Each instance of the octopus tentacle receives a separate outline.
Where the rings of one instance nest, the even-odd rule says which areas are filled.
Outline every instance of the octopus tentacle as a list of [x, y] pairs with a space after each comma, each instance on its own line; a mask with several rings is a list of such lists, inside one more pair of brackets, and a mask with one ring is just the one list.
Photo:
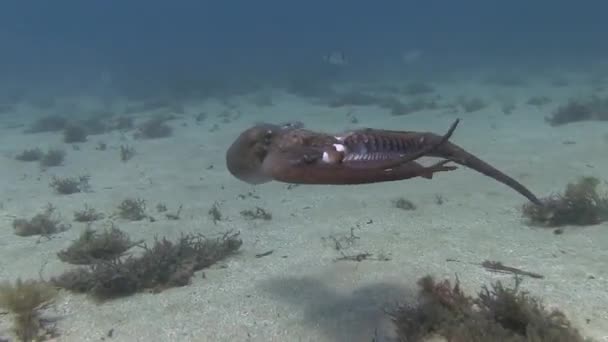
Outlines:
[[355, 168], [363, 167], [366, 168], [391, 168], [420, 158], [439, 148], [448, 141], [453, 134], [459, 122], [458, 118], [443, 136], [437, 136], [438, 138], [431, 141], [427, 141], [425, 133], [408, 134], [398, 135], [387, 135], [381, 130], [376, 130], [368, 129], [354, 132], [345, 136], [343, 139], [338, 138], [344, 146], [346, 152], [341, 162]]

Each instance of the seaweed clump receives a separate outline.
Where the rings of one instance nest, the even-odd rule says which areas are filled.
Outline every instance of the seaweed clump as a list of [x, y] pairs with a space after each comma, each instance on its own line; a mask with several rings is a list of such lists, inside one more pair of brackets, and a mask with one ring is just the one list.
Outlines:
[[39, 161], [43, 156], [44, 154], [40, 148], [34, 148], [30, 149], [26, 149], [16, 155], [14, 159], [25, 162]]
[[68, 124], [68, 120], [64, 117], [55, 115], [50, 115], [52, 116], [47, 116], [39, 119], [34, 122], [29, 128], [25, 130], [25, 133], [32, 133], [53, 132], [60, 131], [64, 129]]
[[112, 118], [109, 124], [108, 130], [115, 130], [124, 131], [131, 130], [134, 126], [134, 121], [132, 117], [126, 116], [117, 116], [119, 117]]
[[104, 113], [101, 113], [96, 116], [90, 117], [80, 122], [79, 126], [81, 130], [80, 136], [82, 136], [84, 132], [84, 139], [88, 135], [97, 135], [105, 133], [108, 131], [108, 126], [105, 121], [100, 115], [104, 115]]
[[44, 168], [59, 166], [63, 164], [65, 158], [66, 152], [61, 149], [50, 149], [44, 154], [43, 154], [39, 161], [41, 167]]
[[335, 108], [347, 106], [367, 106], [376, 105], [382, 102], [383, 98], [381, 97], [365, 93], [358, 91], [351, 91], [334, 95], [333, 98], [328, 101], [328, 107]]
[[129, 249], [136, 244], [131, 241], [128, 235], [116, 227], [112, 226], [111, 228], [99, 233], [92, 229], [87, 227], [81, 234], [79, 238], [71, 243], [69, 247], [57, 253], [59, 259], [64, 262], [77, 265], [91, 264], [99, 260], [113, 260], [121, 256]]
[[36, 281], [23, 281], [19, 279], [13, 284], [6, 282], [0, 284], [0, 307], [10, 312], [13, 316], [13, 332], [19, 341], [39, 341], [49, 339], [58, 336], [56, 330], [51, 321], [42, 317], [40, 311], [52, 302], [56, 295], [55, 289], [46, 282]]
[[80, 125], [76, 124], [68, 124], [63, 131], [63, 141], [66, 143], [73, 143], [86, 142], [88, 133], [86, 128]]
[[102, 213], [98, 212], [95, 208], [89, 207], [86, 203], [83, 210], [79, 210], [74, 212], [74, 220], [78, 222], [91, 222], [103, 219], [106, 216]]
[[477, 112], [478, 111], [483, 109], [487, 107], [487, 103], [482, 100], [483, 99], [477, 98], [470, 98], [462, 97], [458, 99], [458, 105], [467, 113]]
[[120, 158], [122, 162], [126, 162], [132, 158], [136, 154], [136, 150], [132, 146], [126, 145], [121, 145], [120, 148]]
[[59, 194], [67, 195], [86, 191], [90, 190], [89, 180], [91, 176], [85, 175], [77, 177], [67, 177], [65, 178], [53, 177], [49, 185], [52, 188]]
[[256, 207], [255, 210], [247, 209], [249, 210], [244, 210], [240, 212], [241, 216], [248, 220], [265, 220], [267, 221], [272, 220], [272, 214], [266, 210], [260, 207]]
[[437, 109], [438, 105], [434, 100], [421, 98], [415, 99], [408, 103], [404, 103], [396, 97], [388, 96], [380, 96], [368, 94], [357, 91], [352, 91], [340, 94], [335, 94], [333, 98], [328, 103], [329, 107], [334, 108], [348, 106], [370, 106], [374, 105], [384, 109], [390, 110], [391, 115], [396, 116], [407, 115], [419, 111]]
[[403, 93], [407, 95], [418, 95], [431, 93], [435, 91], [434, 87], [427, 83], [421, 82], [414, 82], [409, 84], [403, 89]]
[[413, 202], [402, 197], [399, 198], [392, 201], [394, 207], [400, 209], [408, 211], [417, 209], [416, 205]]
[[532, 106], [541, 107], [550, 103], [552, 99], [546, 96], [533, 96], [526, 101], [526, 105], [527, 104]]
[[608, 121], [608, 98], [601, 98], [597, 96], [592, 96], [591, 98], [584, 100], [575, 100], [571, 99], [568, 103], [557, 108], [550, 117], [545, 118], [546, 122], [553, 126], [557, 126], [575, 122], [592, 120], [603, 121]]
[[390, 109], [391, 115], [395, 116], [408, 115], [417, 112], [425, 110], [433, 110], [438, 108], [438, 105], [435, 100], [431, 99], [425, 99], [421, 98], [415, 99], [407, 103], [403, 103], [397, 99], [392, 98], [388, 98], [378, 105], [382, 108]]
[[576, 342], [585, 340], [571, 324], [565, 315], [559, 310], [548, 311], [538, 299], [519, 289], [521, 280], [517, 277], [514, 288], [507, 288], [498, 281], [490, 287], [484, 286], [475, 298], [466, 295], [461, 289], [458, 281], [453, 285], [447, 280], [437, 283], [430, 275], [419, 279], [419, 304], [409, 306], [402, 306], [391, 314], [400, 339], [404, 341], [421, 341], [432, 336], [440, 336], [449, 341], [460, 342], [477, 342], [494, 341], [523, 342], [533, 341], [538, 342]]
[[204, 269], [236, 253], [242, 244], [238, 233], [227, 233], [216, 239], [208, 239], [200, 235], [191, 234], [183, 235], [175, 243], [164, 238], [156, 239], [153, 246], [140, 245], [145, 251], [138, 257], [129, 256], [125, 258], [118, 257], [108, 261], [98, 261], [87, 267], [81, 267], [67, 272], [51, 280], [56, 286], [72, 291], [89, 294], [99, 300], [106, 300], [131, 295], [135, 293], [144, 291], [159, 292], [168, 288], [185, 286], [189, 284], [194, 272]]
[[563, 194], [554, 195], [541, 199], [543, 205], [525, 204], [522, 209], [523, 216], [527, 218], [532, 225], [538, 225], [548, 227], [556, 227], [568, 225], [584, 226], [597, 224], [602, 222], [608, 220], [608, 195], [598, 193], [598, 187], [601, 181], [594, 177], [581, 177], [577, 182], [568, 184]]
[[135, 136], [137, 138], [150, 139], [154, 139], [168, 137], [172, 134], [172, 127], [167, 124], [168, 118], [162, 117], [158, 117], [147, 120], [138, 127], [138, 131]]
[[132, 221], [138, 221], [143, 219], [147, 217], [146, 212], [146, 207], [145, 200], [141, 199], [128, 198], [123, 200], [118, 207], [118, 214], [121, 218]]
[[47, 236], [67, 230], [70, 227], [61, 223], [61, 220], [54, 215], [55, 211], [55, 207], [49, 204], [46, 208], [44, 212], [37, 214], [30, 219], [19, 218], [14, 220], [12, 224], [16, 235], [23, 236], [27, 236], [38, 235]]
[[214, 202], [213, 206], [209, 209], [208, 214], [209, 218], [213, 221], [214, 224], [217, 224], [217, 222], [221, 221], [225, 218], [224, 217], [220, 209], [220, 206], [218, 202]]

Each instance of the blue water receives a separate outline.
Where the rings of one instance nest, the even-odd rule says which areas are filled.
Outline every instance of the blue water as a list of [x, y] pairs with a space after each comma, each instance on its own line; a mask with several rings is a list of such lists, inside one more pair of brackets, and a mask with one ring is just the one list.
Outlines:
[[57, 87], [57, 79], [78, 84], [95, 81], [100, 70], [110, 71], [119, 79], [133, 79], [162, 80], [164, 76], [198, 77], [209, 74], [230, 75], [230, 79], [252, 75], [261, 82], [287, 73], [306, 70], [328, 51], [341, 50], [362, 69], [370, 70], [398, 60], [402, 51], [415, 48], [425, 51], [426, 68], [467, 67], [483, 64], [534, 62], [539, 64], [570, 63], [601, 57], [606, 51], [605, 36], [608, 26], [605, 16], [608, 6], [604, 1], [587, 1], [581, 4], [571, 1], [468, 1], [464, 2], [432, 1], [387, 1], [377, 5], [366, 1], [269, 1], [259, 2], [237, 1], [125, 1], [111, 0], [92, 2], [70, 1], [48, 2], [3, 1], [0, 8], [0, 39], [2, 46], [0, 57], [0, 71], [4, 81], [40, 83]]

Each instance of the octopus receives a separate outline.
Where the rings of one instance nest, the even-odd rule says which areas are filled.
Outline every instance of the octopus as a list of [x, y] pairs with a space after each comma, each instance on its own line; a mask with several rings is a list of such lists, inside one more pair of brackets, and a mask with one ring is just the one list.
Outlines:
[[[450, 141], [459, 121], [457, 119], [443, 135], [430, 132], [402, 131], [366, 128], [333, 134], [305, 129], [301, 123], [272, 124], [266, 123], [258, 124], [242, 132], [227, 150], [226, 157], [226, 164], [230, 173], [239, 180], [252, 184], [261, 184], [274, 181], [296, 184], [352, 185], [404, 180], [418, 177], [432, 179], [435, 174], [456, 170], [457, 166], [449, 164], [451, 163], [467, 167], [506, 185], [519, 193], [535, 204], [541, 205], [541, 201], [527, 188], [516, 180]], [[440, 158], [437, 162], [426, 166], [416, 161], [423, 157], [431, 157]]]

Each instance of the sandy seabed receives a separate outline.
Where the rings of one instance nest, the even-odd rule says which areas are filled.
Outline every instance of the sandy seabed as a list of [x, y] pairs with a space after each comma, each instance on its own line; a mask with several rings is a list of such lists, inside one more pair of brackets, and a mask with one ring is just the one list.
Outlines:
[[[562, 191], [566, 183], [585, 175], [606, 179], [608, 123], [584, 122], [551, 128], [543, 119], [553, 108], [566, 100], [564, 88], [519, 88], [513, 98], [518, 105], [511, 115], [503, 115], [499, 101], [487, 96], [489, 107], [474, 113], [420, 112], [405, 116], [393, 116], [376, 107], [327, 108], [276, 90], [273, 96], [274, 106], [261, 108], [235, 99], [241, 118], [224, 124], [214, 115], [225, 109], [214, 101], [188, 106], [186, 113], [168, 124], [175, 128], [172, 137], [152, 140], [134, 140], [131, 135], [114, 132], [90, 137], [75, 150], [56, 133], [24, 134], [17, 124], [29, 124], [38, 114], [22, 108], [19, 116], [0, 116], [2, 162], [0, 168], [0, 279], [33, 278], [54, 276], [70, 268], [55, 256], [77, 238], [86, 225], [72, 221], [72, 213], [87, 204], [109, 215], [127, 197], [143, 198], [156, 222], [112, 220], [133, 238], [151, 241], [156, 235], [177, 238], [182, 233], [220, 234], [228, 230], [240, 231], [243, 245], [239, 254], [196, 274], [189, 286], [169, 289], [157, 294], [144, 293], [99, 304], [85, 296], [62, 292], [47, 314], [58, 317], [59, 341], [356, 341], [391, 341], [392, 325], [383, 309], [415, 298], [417, 279], [429, 273], [438, 279], [459, 277], [465, 292], [475, 294], [481, 286], [499, 280], [511, 285], [511, 276], [493, 273], [472, 264], [491, 259], [544, 275], [544, 279], [526, 279], [521, 285], [551, 308], [560, 308], [587, 337], [608, 341], [608, 243], [607, 224], [581, 228], [566, 228], [562, 235], [554, 235], [550, 230], [530, 227], [522, 220], [520, 208], [526, 199], [505, 186], [466, 168], [438, 175], [434, 178], [358, 186], [301, 186], [290, 188], [285, 184], [270, 183], [254, 187], [236, 180], [225, 170], [224, 151], [240, 132], [258, 121], [278, 122], [301, 120], [311, 129], [340, 132], [352, 127], [367, 127], [444, 132], [457, 116], [463, 120], [451, 140], [515, 178], [540, 196]], [[15, 236], [12, 227], [13, 218], [30, 217], [49, 203], [53, 204], [72, 228], [49, 239]], [[18, 162], [12, 157], [24, 148], [64, 147], [68, 153], [64, 165], [41, 171], [37, 164]], [[66, 177], [88, 173], [92, 192], [58, 196], [48, 185], [52, 176]], [[437, 90], [444, 98], [465, 93], [483, 96], [491, 91], [479, 85], [439, 84]], [[271, 221], [249, 221], [238, 213], [260, 206], [273, 214]], [[180, 220], [168, 220], [154, 210], [161, 201], [171, 210], [184, 205]], [[523, 104], [528, 97], [541, 93], [555, 100], [541, 109]], [[342, 254], [351, 255], [367, 252], [390, 260], [336, 261]], [[136, 157], [123, 164], [117, 148], [124, 143], [135, 147]], [[418, 209], [407, 211], [394, 208], [391, 202], [400, 196], [412, 201]], [[214, 224], [207, 213], [216, 201], [227, 219]], [[331, 237], [350, 236], [351, 232], [358, 237], [336, 252]], [[202, 110], [210, 114], [207, 120], [197, 125], [193, 117]], [[4, 315], [0, 335], [8, 336], [9, 322]], [[353, 110], [360, 123], [351, 124], [345, 113]], [[105, 152], [94, 149], [101, 140], [109, 144]], [[92, 226], [101, 229], [109, 218]], [[262, 258], [255, 255], [268, 251], [274, 252]], [[437, 195], [445, 200], [438, 206]], [[456, 258], [464, 263], [446, 262]], [[220, 129], [210, 130], [216, 122]]]

